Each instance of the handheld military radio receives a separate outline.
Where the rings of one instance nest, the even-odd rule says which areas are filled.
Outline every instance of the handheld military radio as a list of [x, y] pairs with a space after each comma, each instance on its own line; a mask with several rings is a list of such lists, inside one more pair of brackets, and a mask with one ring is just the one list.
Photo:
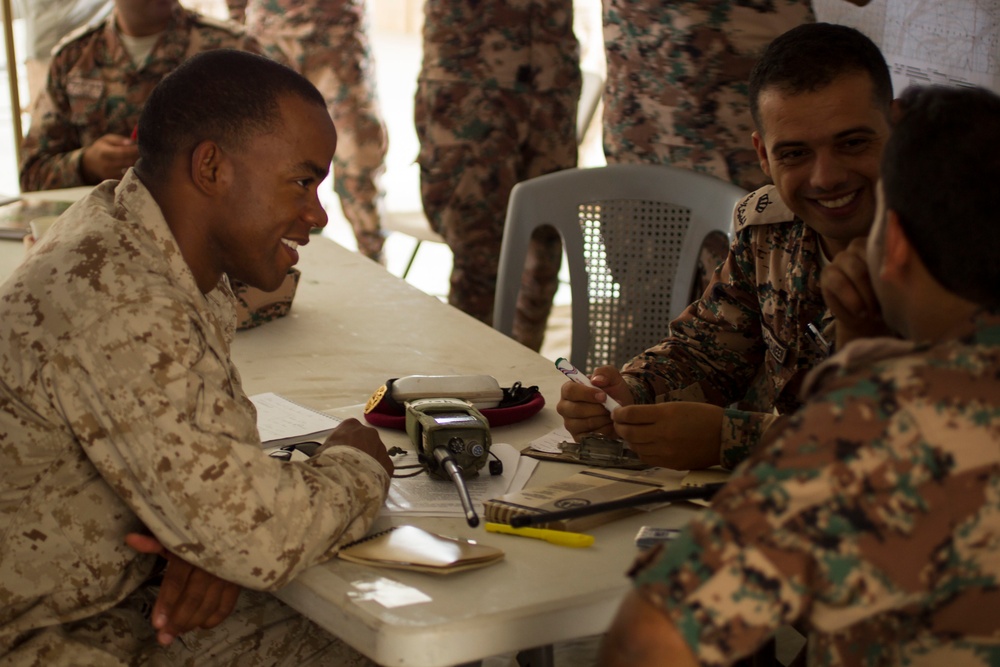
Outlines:
[[418, 454], [419, 461], [431, 476], [443, 480], [451, 479], [457, 489], [469, 526], [476, 527], [479, 521], [463, 478], [474, 478], [487, 463], [490, 454], [491, 438], [488, 421], [472, 404], [465, 400], [456, 398], [424, 398], [406, 402], [406, 431]]

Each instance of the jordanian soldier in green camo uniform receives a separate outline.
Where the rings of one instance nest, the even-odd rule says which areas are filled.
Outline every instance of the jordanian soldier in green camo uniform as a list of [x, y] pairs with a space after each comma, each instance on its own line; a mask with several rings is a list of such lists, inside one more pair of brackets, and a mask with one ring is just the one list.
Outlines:
[[257, 38], [271, 57], [290, 66], [310, 80], [323, 93], [338, 132], [338, 144], [334, 159], [334, 186], [346, 219], [352, 225], [359, 252], [377, 261], [383, 262], [384, 235], [381, 226], [382, 193], [379, 184], [388, 148], [388, 139], [377, 96], [374, 62], [367, 32], [367, 20], [364, 0], [227, 0], [231, 18], [241, 22], [245, 19], [248, 32]]
[[[579, 49], [573, 30], [572, 0], [426, 0], [423, 34], [424, 53], [415, 102], [415, 122], [420, 145], [421, 192], [424, 210], [432, 227], [444, 237], [454, 254], [448, 302], [483, 322], [491, 323], [502, 233], [510, 191], [517, 182], [577, 165], [576, 112], [580, 90]], [[561, 255], [560, 237], [552, 228], [544, 228], [533, 234], [514, 321], [514, 338], [535, 350], [540, 348], [556, 288]]]
[[[594, 430], [626, 439], [647, 463], [681, 469], [735, 465], [749, 454], [777, 413], [793, 411], [799, 404], [798, 393], [804, 374], [828, 355], [826, 342], [833, 340], [832, 317], [826, 310], [819, 279], [821, 266], [869, 228], [875, 206], [874, 194], [882, 148], [889, 133], [889, 110], [892, 98], [889, 71], [877, 47], [859, 31], [841, 26], [811, 23], [799, 27], [773, 41], [751, 78], [750, 94], [761, 131], [753, 136], [764, 169], [776, 182], [750, 194], [737, 206], [734, 224], [736, 235], [725, 262], [717, 269], [708, 290], [672, 323], [668, 337], [618, 370], [611, 367], [596, 368], [594, 382], [625, 407], [610, 416], [597, 400], [600, 393], [580, 385], [564, 386], [558, 409], [574, 437]], [[745, 399], [750, 411], [728, 408], [732, 403]]]
[[[614, 667], [729, 665], [757, 650], [785, 623], [808, 631], [807, 658], [811, 667], [938, 667], [948, 665], [990, 667], [1000, 664], [1000, 401], [1000, 231], [995, 214], [995, 185], [1000, 175], [1000, 97], [984, 89], [938, 88], [908, 90], [901, 99], [904, 111], [885, 150], [879, 207], [869, 240], [858, 239], [823, 272], [824, 287], [839, 323], [861, 324], [879, 315], [906, 338], [858, 338], [813, 372], [806, 384], [807, 404], [769, 434], [767, 443], [736, 471], [705, 513], [699, 516], [666, 548], [640, 558], [633, 571], [636, 588], [626, 597], [602, 649], [602, 664]], [[837, 289], [826, 290], [831, 275], [844, 279]]]
[[[107, 178], [120, 178], [126, 168], [133, 165], [137, 157], [133, 134], [142, 106], [157, 83], [185, 60], [197, 53], [211, 49], [228, 48], [260, 52], [260, 46], [236, 24], [204, 17], [171, 2], [137, 8], [117, 0], [118, 6], [103, 23], [72, 33], [55, 49], [46, 86], [33, 110], [29, 133], [23, 141], [20, 183], [23, 191], [43, 190], [96, 184]], [[163, 22], [162, 31], [145, 61], [135, 62], [126, 47], [118, 23], [123, 12], [135, 21]], [[98, 154], [107, 152], [107, 157], [98, 158]]]

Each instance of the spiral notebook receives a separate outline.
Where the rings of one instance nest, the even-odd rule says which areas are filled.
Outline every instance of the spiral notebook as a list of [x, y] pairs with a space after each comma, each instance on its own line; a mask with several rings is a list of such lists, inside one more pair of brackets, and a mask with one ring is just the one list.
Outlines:
[[443, 536], [409, 525], [390, 528], [346, 545], [338, 554], [341, 559], [360, 564], [438, 574], [446, 574], [484, 567], [502, 560], [505, 552], [497, 548], [467, 540]]
[[307, 441], [316, 441], [322, 443], [331, 432], [340, 424], [341, 420], [300, 404], [274, 393], [261, 393], [249, 397], [257, 411], [257, 424], [263, 448], [272, 448]]

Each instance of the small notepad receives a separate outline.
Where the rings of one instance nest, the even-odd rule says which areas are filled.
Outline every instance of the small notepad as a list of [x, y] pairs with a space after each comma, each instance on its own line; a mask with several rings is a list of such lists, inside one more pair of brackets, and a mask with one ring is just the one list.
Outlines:
[[341, 420], [300, 404], [274, 393], [263, 393], [248, 397], [257, 409], [257, 424], [263, 448], [272, 448], [307, 441], [323, 442], [330, 433], [340, 424]]
[[337, 556], [351, 562], [373, 566], [409, 570], [437, 574], [445, 574], [483, 567], [500, 561], [505, 553], [497, 548], [470, 541], [438, 535], [414, 526], [397, 526], [354, 542], [344, 547]]

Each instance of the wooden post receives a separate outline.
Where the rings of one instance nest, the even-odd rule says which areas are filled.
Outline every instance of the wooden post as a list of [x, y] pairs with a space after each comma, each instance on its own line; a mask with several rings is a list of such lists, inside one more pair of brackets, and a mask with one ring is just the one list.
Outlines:
[[13, 20], [12, 9], [10, 0], [2, 0], [6, 57], [10, 100], [13, 123], [16, 159], [19, 167], [21, 162], [21, 146], [22, 140], [21, 109], [19, 95], [17, 72], [17, 60], [15, 54], [13, 32]]

